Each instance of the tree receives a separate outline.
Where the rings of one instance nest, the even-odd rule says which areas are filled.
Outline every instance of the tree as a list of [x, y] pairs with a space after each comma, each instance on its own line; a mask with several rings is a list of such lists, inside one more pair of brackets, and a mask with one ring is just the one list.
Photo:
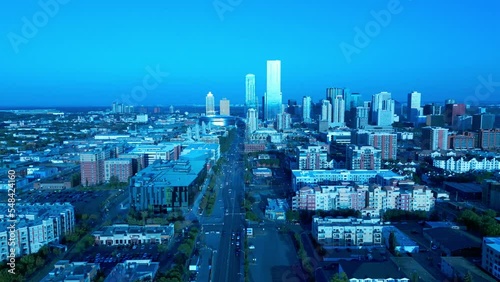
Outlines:
[[472, 275], [470, 271], [469, 270], [465, 276], [464, 275], [463, 281], [466, 282], [473, 282], [473, 280]]
[[349, 280], [345, 272], [343, 272], [339, 274], [337, 273], [331, 278], [330, 282], [348, 282]]
[[297, 221], [300, 219], [300, 216], [298, 211], [288, 210], [286, 213], [286, 218], [287, 220], [292, 222]]
[[397, 243], [396, 237], [394, 232], [392, 231], [391, 230], [389, 237], [389, 249], [393, 254], [396, 251]]
[[143, 225], [146, 225], [146, 219], [148, 216], [148, 211], [143, 211], [142, 210], [141, 215], [143, 221]]
[[419, 280], [419, 276], [417, 272], [413, 272], [411, 276], [411, 282], [418, 282]]
[[179, 244], [178, 251], [181, 253], [187, 255], [185, 256], [189, 256], [191, 252], [192, 248], [188, 243], [184, 243], [180, 245]]

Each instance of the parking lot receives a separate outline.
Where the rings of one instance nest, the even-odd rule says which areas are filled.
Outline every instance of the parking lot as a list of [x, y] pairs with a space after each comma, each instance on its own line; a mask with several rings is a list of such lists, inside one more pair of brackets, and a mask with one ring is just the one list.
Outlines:
[[166, 254], [167, 253], [159, 253], [157, 244], [142, 244], [144, 245], [126, 246], [96, 246], [89, 248], [83, 253], [75, 255], [75, 257], [70, 259], [77, 261], [84, 261], [94, 263], [99, 263], [101, 268], [106, 275], [119, 263], [129, 260], [135, 260], [150, 259], [157, 262], [161, 261]]
[[100, 203], [116, 192], [112, 191], [84, 191], [72, 190], [68, 190], [52, 191], [32, 190], [20, 196], [21, 202], [32, 203], [51, 203], [49, 204], [69, 202], [75, 207], [76, 213], [86, 214], [99, 213], [100, 211]]
[[264, 282], [283, 281], [284, 277], [290, 278], [293, 272], [294, 266], [298, 266], [299, 262], [293, 242], [289, 234], [285, 233], [280, 233], [277, 228], [269, 227], [255, 233], [260, 234], [248, 239], [249, 246], [253, 246], [248, 250], [248, 256], [250, 263], [250, 275], [251, 281], [260, 281]]

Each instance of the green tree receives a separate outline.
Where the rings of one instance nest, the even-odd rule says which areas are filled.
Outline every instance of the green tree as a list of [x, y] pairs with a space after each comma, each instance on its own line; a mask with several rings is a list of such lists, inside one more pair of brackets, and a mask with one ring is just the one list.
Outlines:
[[339, 274], [337, 273], [331, 278], [330, 282], [348, 282], [349, 280], [345, 272], [343, 272]]
[[413, 272], [411, 276], [411, 277], [410, 281], [413, 282], [418, 282], [419, 280], [419, 276], [417, 272]]
[[389, 237], [389, 250], [393, 253], [395, 253], [397, 245], [397, 242], [395, 234], [393, 231], [391, 231]]
[[157, 250], [159, 251], [157, 252], [163, 253], [169, 250], [168, 249], [168, 248], [166, 244], [159, 244]]
[[465, 276], [464, 275], [463, 281], [466, 282], [473, 282], [473, 280], [472, 275], [470, 271], [469, 270]]
[[294, 221], [298, 221], [300, 219], [300, 215], [298, 211], [288, 210], [286, 213], [286, 218], [287, 220], [292, 222]]
[[187, 255], [185, 256], [189, 256], [191, 252], [192, 248], [188, 243], [184, 243], [180, 245], [179, 244], [178, 251], [181, 253]]
[[149, 213], [147, 212], [149, 211], [143, 211], [141, 212], [141, 216], [143, 223], [141, 224], [146, 225], [146, 218], [147, 218]]

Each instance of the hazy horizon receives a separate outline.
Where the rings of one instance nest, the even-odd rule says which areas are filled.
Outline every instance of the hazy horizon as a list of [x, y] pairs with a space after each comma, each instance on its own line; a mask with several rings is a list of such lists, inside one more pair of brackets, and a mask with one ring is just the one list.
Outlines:
[[[185, 104], [203, 104], [207, 93], [211, 91], [217, 99], [227, 98], [236, 104], [244, 103], [245, 74], [256, 74], [256, 93], [261, 98], [265, 92], [266, 60], [281, 59], [283, 102], [293, 98], [298, 101], [306, 94], [315, 101], [324, 98], [326, 87], [345, 87], [362, 94], [364, 100], [370, 100], [372, 94], [384, 91], [391, 92], [397, 101], [406, 102], [406, 94], [415, 90], [422, 93], [422, 100], [451, 98], [463, 103], [490, 79], [490, 86], [499, 86], [500, 74], [499, 66], [500, 26], [495, 22], [500, 16], [500, 3], [491, 0], [478, 3], [470, 1], [441, 1], [428, 8], [426, 1], [352, 1], [345, 3], [322, 0], [314, 3], [282, 1], [240, 1], [236, 6], [215, 7], [212, 1], [201, 3], [192, 0], [175, 2], [153, 0], [146, 3], [124, 1], [119, 5], [91, 0], [87, 1], [69, 1], [54, 8], [48, 8], [36, 2], [24, 3], [9, 1], [1, 12], [0, 33], [5, 34], [0, 43], [1, 76], [0, 91], [3, 106], [37, 106], [52, 107], [80, 105], [97, 106], [111, 105], [113, 101], [131, 96], [149, 74], [148, 89], [134, 104], [156, 105]], [[482, 95], [481, 101], [492, 101], [495, 95]]]

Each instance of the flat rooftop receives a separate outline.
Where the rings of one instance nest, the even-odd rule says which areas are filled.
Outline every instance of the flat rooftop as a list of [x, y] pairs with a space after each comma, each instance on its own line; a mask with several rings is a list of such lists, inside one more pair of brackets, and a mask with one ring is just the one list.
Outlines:
[[500, 237], [484, 237], [483, 239], [484, 243], [490, 247], [498, 252], [500, 252]]
[[476, 184], [472, 183], [464, 183], [448, 182], [444, 182], [445, 187], [447, 186], [459, 191], [466, 193], [482, 193], [482, 189], [481, 185]]
[[472, 276], [472, 281], [477, 282], [493, 282], [498, 281], [491, 277], [483, 271], [463, 257], [442, 257], [442, 261], [445, 262], [454, 268], [457, 272], [464, 273], [470, 272]]

